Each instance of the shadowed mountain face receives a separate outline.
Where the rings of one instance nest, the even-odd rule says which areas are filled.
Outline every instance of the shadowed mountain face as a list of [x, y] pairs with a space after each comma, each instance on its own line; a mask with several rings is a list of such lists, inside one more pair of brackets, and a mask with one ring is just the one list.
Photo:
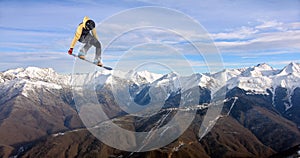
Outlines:
[[[195, 74], [185, 77], [180, 77], [173, 73], [163, 76], [146, 72], [114, 77], [110, 72], [97, 72], [93, 75], [75, 74], [76, 79], [84, 78], [85, 82], [92, 80], [96, 83], [92, 89], [96, 92], [97, 98], [107, 116], [117, 125], [127, 130], [141, 132], [148, 132], [154, 129], [165, 127], [174, 117], [178, 111], [185, 111], [187, 114], [192, 111], [196, 111], [195, 117], [190, 125], [180, 137], [164, 147], [145, 152], [129, 152], [120, 150], [107, 146], [90, 133], [81, 121], [78, 111], [79, 107], [74, 99], [74, 95], [79, 96], [70, 81], [74, 76], [58, 74], [51, 69], [32, 68], [9, 70], [0, 74], [0, 157], [14, 156], [25, 157], [267, 157], [282, 152], [300, 144], [300, 120], [299, 116], [300, 108], [300, 79], [299, 64], [291, 63], [281, 70], [276, 70], [265, 64], [261, 64], [254, 67], [231, 70], [226, 70], [213, 74]], [[139, 117], [128, 114], [120, 108], [115, 98], [114, 89], [128, 87], [128, 94], [137, 105], [146, 106], [153, 101], [151, 91], [164, 91], [166, 96], [163, 107], [154, 115], [146, 117]], [[209, 108], [221, 101], [224, 105], [222, 112], [211, 122], [215, 123], [211, 130], [203, 137], [198, 133]], [[180, 108], [181, 101], [190, 94], [197, 94], [197, 105], [188, 105]], [[120, 138], [120, 144], [127, 142], [135, 137]], [[106, 121], [99, 123], [98, 128], [105, 127]], [[226, 93], [221, 97], [221, 92], [226, 88]], [[178, 120], [178, 124], [184, 124], [184, 120]]]

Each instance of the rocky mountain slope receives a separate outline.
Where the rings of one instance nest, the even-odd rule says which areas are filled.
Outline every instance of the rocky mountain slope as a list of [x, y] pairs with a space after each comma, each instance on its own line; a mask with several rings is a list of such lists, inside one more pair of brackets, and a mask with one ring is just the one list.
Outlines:
[[[249, 68], [233, 69], [228, 69], [212, 74], [193, 74], [189, 76], [183, 76], [173, 73], [163, 75], [146, 72], [128, 72], [130, 73], [104, 71], [87, 74], [80, 74], [64, 75], [56, 73], [53, 69], [42, 69], [34, 67], [22, 68], [0, 72], [0, 155], [4, 157], [12, 156], [35, 157], [116, 157], [120, 156], [131, 157], [267, 157], [300, 144], [300, 65], [296, 63], [290, 63], [281, 70], [275, 69], [266, 64], [260, 64]], [[180, 137], [165, 147], [146, 152], [129, 152], [115, 149], [104, 144], [95, 137], [86, 129], [79, 116], [80, 107], [77, 100], [80, 96], [77, 90], [82, 87], [92, 89], [97, 94], [97, 100], [101, 105], [108, 116], [122, 127], [134, 131], [150, 131], [154, 128], [162, 127], [170, 121], [178, 111], [196, 111], [196, 115], [191, 124]], [[133, 102], [142, 106], [147, 106], [156, 99], [152, 92], [157, 92], [164, 97], [163, 107], [158, 113], [150, 117], [140, 118], [130, 115], [118, 106], [120, 102], [116, 98], [116, 94], [122, 96], [130, 95], [125, 102]], [[212, 129], [202, 137], [199, 133], [199, 129], [209, 108], [217, 101], [224, 103], [222, 111], [213, 122]], [[188, 105], [181, 107], [181, 100], [187, 99], [190, 94], [196, 94], [197, 105]], [[156, 124], [164, 119], [162, 123]]]

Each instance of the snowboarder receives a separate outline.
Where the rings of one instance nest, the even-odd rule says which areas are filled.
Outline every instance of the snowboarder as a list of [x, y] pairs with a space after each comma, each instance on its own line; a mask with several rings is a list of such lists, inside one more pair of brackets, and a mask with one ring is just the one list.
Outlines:
[[[68, 54], [72, 55], [73, 49], [77, 41], [78, 41], [85, 44], [84, 45], [82, 49], [80, 49], [78, 56], [81, 59], [85, 59], [85, 56], [87, 52], [91, 47], [92, 46], [96, 47], [96, 51], [94, 60], [94, 64], [98, 65], [99, 66], [103, 66], [102, 62], [101, 61], [101, 43], [99, 42], [97, 33], [95, 27], [95, 22], [87, 17], [86, 15], [83, 20], [79, 25], [77, 28], [76, 32], [71, 44]], [[92, 33], [92, 34], [90, 33], [91, 31]]]

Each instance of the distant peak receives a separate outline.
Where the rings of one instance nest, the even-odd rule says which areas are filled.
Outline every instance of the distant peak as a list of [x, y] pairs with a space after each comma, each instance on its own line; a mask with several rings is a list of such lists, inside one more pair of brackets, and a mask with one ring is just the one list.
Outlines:
[[164, 75], [159, 78], [159, 80], [169, 79], [172, 78], [180, 76], [179, 75], [179, 74], [175, 72], [171, 72], [169, 73]]
[[3, 71], [3, 75], [8, 77], [12, 79], [14, 78], [31, 79], [35, 79], [40, 80], [38, 79], [45, 80], [46, 78], [48, 79], [55, 80], [55, 78], [59, 75], [53, 70], [55, 69], [50, 68], [46, 68], [30, 67], [26, 67], [28, 68], [23, 68], [11, 69], [4, 72]]
[[138, 71], [134, 72], [134, 75], [138, 75], [143, 76], [151, 74], [154, 74], [146, 70], [142, 70], [144, 71]]
[[296, 62], [292, 62], [287, 65], [289, 67], [299, 67], [299, 64], [295, 63]]
[[28, 66], [30, 67], [25, 68], [21, 68], [11, 69], [4, 72], [5, 73], [12, 73], [16, 74], [24, 72], [38, 72], [42, 71], [49, 72], [56, 72], [51, 68], [43, 68]]
[[139, 71], [131, 70], [127, 73], [127, 75], [126, 76], [131, 79], [136, 80], [134, 81], [142, 80], [146, 80], [147, 82], [151, 82], [150, 83], [163, 76], [163, 75], [155, 73], [150, 72], [146, 70]]
[[30, 66], [26, 68], [25, 69], [25, 70], [32, 71], [43, 71], [47, 70], [48, 72], [48, 70], [55, 71], [51, 68], [42, 68]]
[[282, 75], [294, 73], [300, 73], [300, 68], [299, 64], [295, 63], [296, 62], [292, 62], [290, 63], [282, 69], [280, 73], [278, 74]]
[[261, 68], [267, 70], [272, 70], [273, 68], [269, 65], [265, 63], [261, 63], [259, 64], [255, 67]]
[[292, 68], [294, 70], [299, 70], [299, 65], [297, 64], [298, 63], [293, 62], [289, 63], [286, 67], [287, 68]]
[[175, 72], [171, 72], [165, 75], [167, 77], [175, 77], [179, 76], [179, 74]]

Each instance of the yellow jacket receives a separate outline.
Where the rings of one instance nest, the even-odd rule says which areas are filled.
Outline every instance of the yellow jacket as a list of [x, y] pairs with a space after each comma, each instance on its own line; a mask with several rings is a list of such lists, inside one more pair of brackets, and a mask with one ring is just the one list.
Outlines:
[[[74, 48], [74, 47], [76, 43], [80, 38], [82, 34], [83, 29], [85, 29], [86, 22], [89, 20], [91, 20], [86, 16], [85, 16], [82, 23], [77, 27], [75, 35], [70, 46], [70, 48]], [[90, 31], [92, 31], [92, 35], [98, 40], [98, 38], [97, 33], [95, 28]]]

